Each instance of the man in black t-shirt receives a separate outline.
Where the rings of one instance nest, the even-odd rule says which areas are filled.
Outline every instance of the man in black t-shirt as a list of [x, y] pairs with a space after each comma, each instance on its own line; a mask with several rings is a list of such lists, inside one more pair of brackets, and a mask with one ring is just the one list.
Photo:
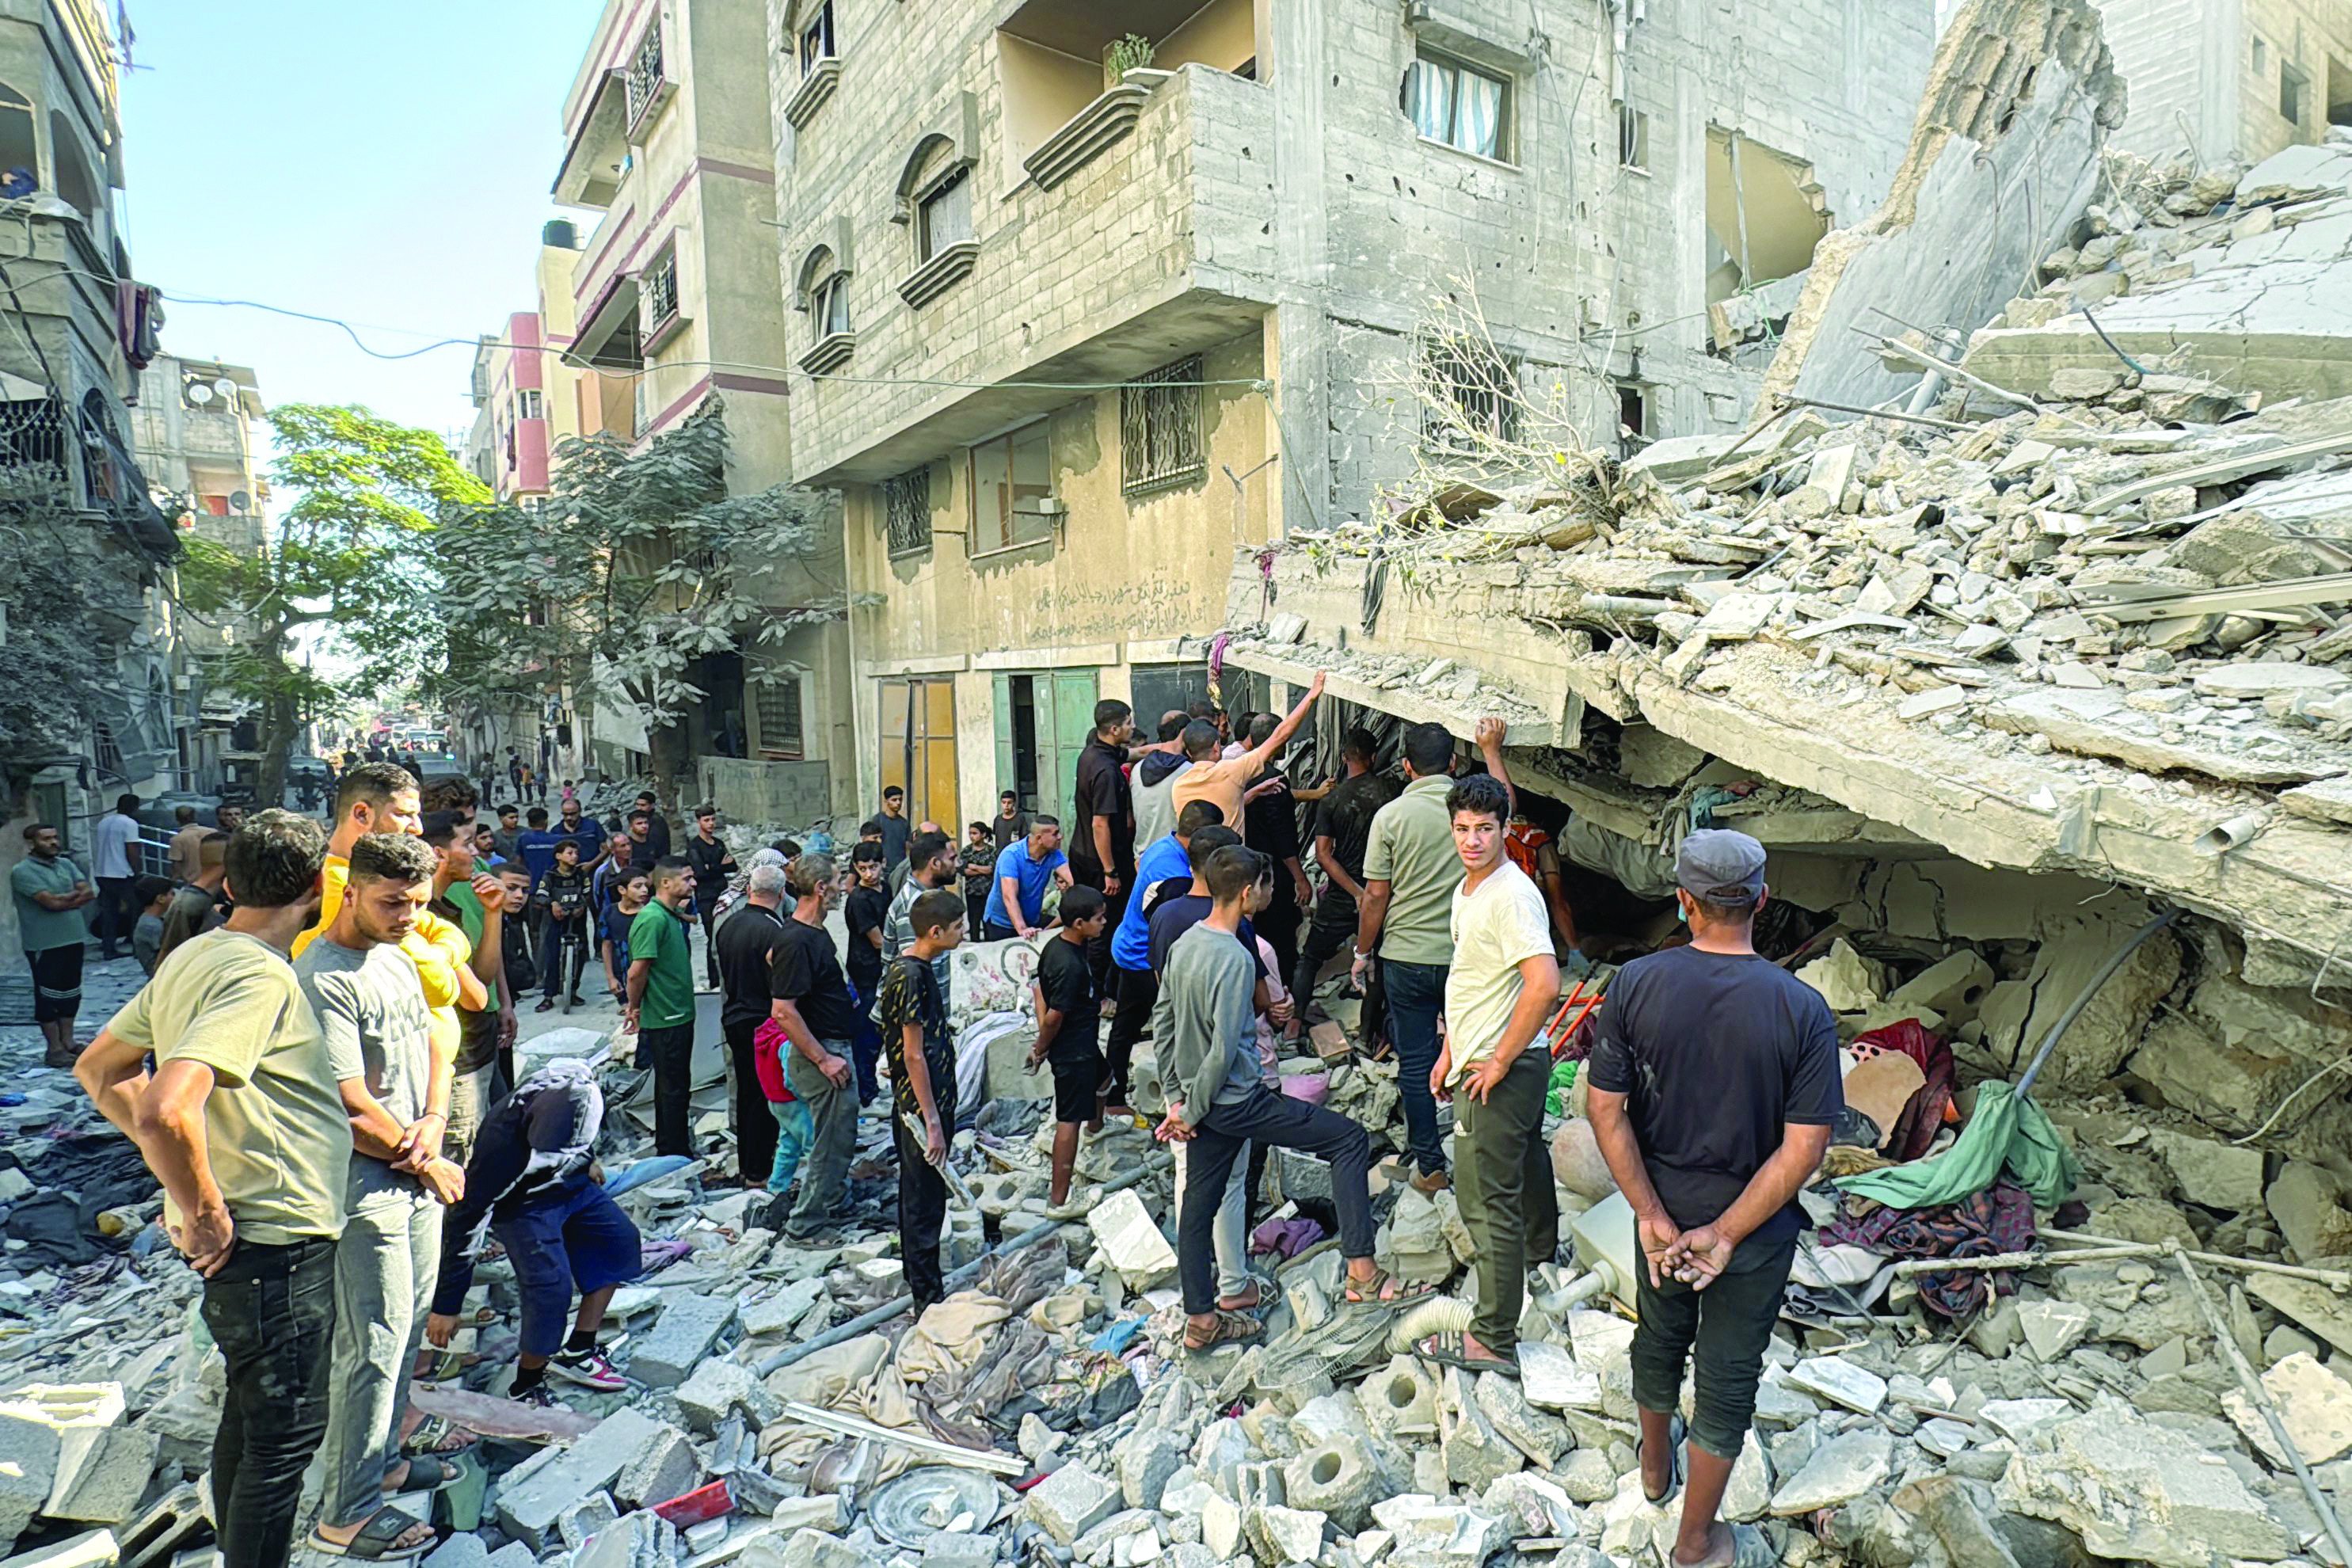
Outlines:
[[[1394, 784], [1374, 772], [1378, 743], [1369, 731], [1358, 727], [1348, 731], [1341, 745], [1345, 775], [1320, 802], [1313, 846], [1314, 857], [1327, 879], [1290, 976], [1290, 990], [1302, 1018], [1306, 1014], [1320, 971], [1332, 958], [1351, 947], [1357, 931], [1366, 848], [1373, 816], [1398, 795]], [[1383, 1011], [1368, 991], [1363, 1015], [1368, 1030]]]
[[687, 841], [684, 852], [692, 875], [697, 911], [704, 934], [709, 986], [719, 988], [721, 983], [715, 933], [715, 917], [719, 900], [738, 866], [731, 853], [717, 835], [718, 815], [714, 805], [700, 805], [695, 813], [696, 831]]
[[1055, 1083], [1055, 1130], [1049, 1203], [1055, 1211], [1066, 1205], [1081, 1127], [1099, 1131], [1109, 1086], [1107, 1065], [1098, 1044], [1101, 987], [1087, 954], [1108, 929], [1108, 908], [1099, 890], [1081, 886], [1066, 892], [1060, 910], [1061, 928], [1043, 945], [1032, 989], [1039, 1036], [1027, 1058], [1032, 1068], [1050, 1061]]
[[[1276, 746], [1269, 758], [1266, 777], [1273, 787], [1245, 797], [1243, 829], [1244, 844], [1271, 859], [1274, 868], [1274, 889], [1271, 901], [1255, 923], [1276, 954], [1278, 972], [1286, 977], [1296, 972], [1299, 950], [1298, 929], [1301, 914], [1313, 897], [1303, 869], [1297, 820], [1299, 805], [1286, 778], [1277, 772], [1282, 748]], [[1280, 721], [1272, 713], [1255, 714], [1246, 734], [1251, 747], [1268, 744]]]
[[796, 901], [793, 913], [774, 941], [769, 983], [772, 1014], [793, 1048], [784, 1059], [786, 1084], [809, 1110], [814, 1136], [802, 1170], [800, 1194], [782, 1232], [788, 1239], [803, 1244], [842, 1218], [849, 1163], [855, 1146], [857, 1107], [852, 1042], [856, 1027], [856, 1008], [824, 921], [838, 894], [835, 865], [831, 856], [807, 852], [792, 863], [786, 888]]
[[[1133, 805], [1126, 770], [1127, 743], [1133, 733], [1130, 707], [1123, 701], [1108, 698], [1095, 705], [1094, 730], [1076, 763], [1073, 807], [1074, 820], [1067, 850], [1074, 883], [1104, 893], [1114, 923], [1122, 911], [1135, 871]], [[1099, 991], [1112, 967], [1107, 933], [1094, 942], [1087, 953]]]
[[[878, 844], [859, 844], [852, 851], [853, 885], [846, 898], [844, 914], [847, 935], [846, 973], [856, 1002], [860, 1028], [853, 1039], [853, 1061], [857, 1070], [859, 1104], [870, 1104], [879, 1091], [875, 1068], [882, 1043], [870, 1022], [884, 970], [886, 935], [895, 901], [884, 885], [883, 847]], [[919, 884], [906, 899], [908, 909], [927, 889]], [[920, 835], [914, 843], [925, 842]]]
[[1678, 898], [1693, 940], [1628, 963], [1608, 991], [1589, 1066], [1589, 1116], [1601, 1153], [1634, 1213], [1646, 1268], [1636, 1281], [1638, 1322], [1631, 1353], [1643, 1490], [1654, 1503], [1674, 1489], [1671, 1424], [1687, 1360], [1694, 1363], [1696, 1393], [1687, 1455], [1687, 1491], [1673, 1562], [1730, 1564], [1737, 1545], [1716, 1514], [1753, 1415], [1763, 1353], [1777, 1317], [1804, 1217], [1795, 1195], [1817, 1170], [1843, 1101], [1836, 1024], [1820, 994], [1753, 950], [1752, 925], [1766, 896], [1763, 847], [1743, 833], [1708, 829], [1688, 835], [1677, 854]]

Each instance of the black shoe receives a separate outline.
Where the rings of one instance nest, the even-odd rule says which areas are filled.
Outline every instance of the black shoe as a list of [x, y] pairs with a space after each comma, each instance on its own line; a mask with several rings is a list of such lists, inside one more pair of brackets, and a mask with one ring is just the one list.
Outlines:
[[553, 1010], [556, 1005], [555, 999], [551, 996], [543, 997], [534, 1011], [538, 1013], [543, 1013]]
[[568, 994], [566, 1001], [566, 1006], [572, 1006], [584, 1005], [583, 999], [577, 992], [573, 991]]

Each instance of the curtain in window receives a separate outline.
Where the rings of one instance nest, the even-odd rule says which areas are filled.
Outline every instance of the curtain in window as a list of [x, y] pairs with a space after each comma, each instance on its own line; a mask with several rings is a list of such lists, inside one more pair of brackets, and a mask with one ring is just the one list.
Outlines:
[[1503, 88], [1499, 81], [1465, 70], [1456, 77], [1460, 100], [1454, 146], [1490, 158], [1500, 158], [1499, 121]]
[[1415, 60], [1409, 68], [1404, 79], [1403, 108], [1420, 134], [1433, 140], [1450, 141], [1454, 73], [1448, 68], [1424, 60]]

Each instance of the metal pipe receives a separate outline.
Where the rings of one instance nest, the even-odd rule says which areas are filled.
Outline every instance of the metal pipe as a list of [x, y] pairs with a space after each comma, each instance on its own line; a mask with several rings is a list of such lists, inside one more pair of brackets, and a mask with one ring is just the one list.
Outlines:
[[2289, 1462], [2336, 1552], [2337, 1561], [2352, 1565], [2352, 1542], [2330, 1499], [2322, 1491], [2264, 1388], [2252, 1371], [2184, 1249], [2173, 1238], [2167, 1246], [2189, 1285], [2190, 1292], [2249, 1401], [2262, 1413], [2275, 1444]]
[[[754, 1369], [761, 1376], [793, 1364], [815, 1352], [866, 1332], [908, 1310], [913, 1301], [910, 1295], [903, 1295], [758, 1363]], [[951, 1292], [973, 1280], [989, 1258], [1013, 1252], [1043, 1240], [1058, 1231], [1067, 1221], [1052, 1221], [1003, 1240], [971, 1262], [948, 1274], [942, 1283]], [[1097, 1197], [1105, 1197], [1139, 1184], [1143, 1179], [1172, 1166], [1172, 1154], [1150, 1155], [1139, 1169], [1097, 1188]]]
[[2017, 1099], [2024, 1099], [2057, 1044], [2114, 973], [2147, 940], [2179, 919], [2183, 911], [2176, 906], [2164, 911], [2143, 926], [2106, 961], [2052, 1026], [2015, 1087]]

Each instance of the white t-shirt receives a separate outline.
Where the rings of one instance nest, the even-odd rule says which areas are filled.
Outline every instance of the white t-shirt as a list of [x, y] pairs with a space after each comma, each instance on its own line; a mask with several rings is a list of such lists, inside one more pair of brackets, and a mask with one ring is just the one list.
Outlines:
[[1450, 930], [1454, 950], [1445, 987], [1444, 1007], [1451, 1051], [1451, 1085], [1459, 1083], [1470, 1067], [1492, 1054], [1524, 990], [1518, 965], [1529, 957], [1553, 953], [1549, 921], [1543, 900], [1533, 880], [1507, 858], [1473, 890], [1458, 886], [1451, 895]]
[[138, 824], [131, 818], [118, 812], [110, 812], [98, 821], [94, 830], [93, 875], [98, 878], [128, 879], [136, 874], [130, 858], [130, 847], [138, 835]]

